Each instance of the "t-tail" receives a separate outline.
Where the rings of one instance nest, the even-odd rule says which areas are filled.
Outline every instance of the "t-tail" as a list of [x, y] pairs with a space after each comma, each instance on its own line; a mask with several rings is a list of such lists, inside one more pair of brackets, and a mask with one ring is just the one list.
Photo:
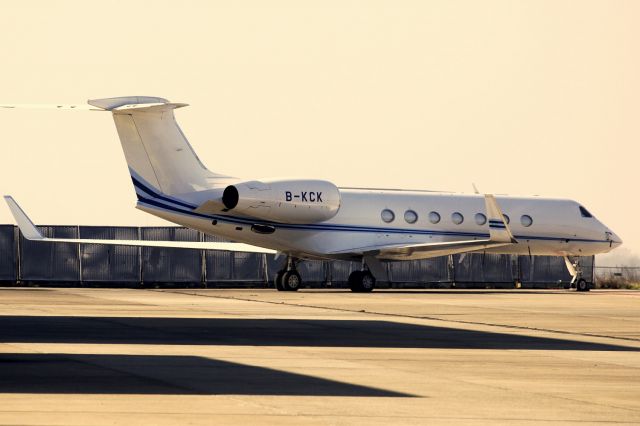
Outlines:
[[138, 198], [154, 197], [159, 194], [173, 197], [226, 186], [230, 178], [210, 171], [203, 165], [176, 122], [174, 110], [188, 105], [181, 103], [172, 103], [165, 99], [156, 97], [132, 96], [89, 100], [88, 103], [94, 107], [112, 112], [114, 120]]

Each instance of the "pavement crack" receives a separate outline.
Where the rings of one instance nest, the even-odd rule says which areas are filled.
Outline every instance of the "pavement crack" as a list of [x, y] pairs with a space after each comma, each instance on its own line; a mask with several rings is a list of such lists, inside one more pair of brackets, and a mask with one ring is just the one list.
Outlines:
[[444, 318], [433, 316], [414, 315], [406, 314], [388, 313], [362, 309], [352, 309], [313, 305], [283, 301], [272, 301], [248, 298], [228, 296], [214, 295], [181, 291], [163, 290], [151, 290], [161, 292], [176, 293], [195, 296], [244, 301], [277, 305], [282, 305], [307, 308], [327, 310], [339, 312], [360, 313], [388, 317], [418, 319], [469, 325], [477, 325], [516, 330], [534, 331], [573, 336], [603, 338], [623, 341], [636, 342], [640, 342], [639, 338], [613, 336], [591, 333], [584, 333], [545, 328], [514, 325], [489, 322], [473, 321]]

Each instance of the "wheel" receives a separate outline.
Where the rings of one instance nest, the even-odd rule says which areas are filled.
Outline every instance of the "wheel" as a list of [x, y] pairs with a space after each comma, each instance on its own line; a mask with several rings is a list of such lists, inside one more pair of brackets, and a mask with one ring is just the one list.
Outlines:
[[301, 285], [302, 281], [300, 276], [298, 272], [294, 270], [284, 272], [282, 279], [282, 286], [285, 291], [297, 291]]
[[284, 291], [284, 289], [282, 283], [282, 279], [285, 272], [285, 270], [282, 270], [278, 271], [274, 279], [274, 283], [275, 287], [278, 291]]
[[576, 284], [576, 291], [585, 292], [590, 290], [590, 287], [588, 282], [584, 279], [579, 279]]
[[362, 292], [372, 292], [375, 287], [375, 285], [376, 281], [374, 276], [368, 271], [364, 271], [361, 275], [360, 287]]
[[349, 276], [348, 282], [350, 288], [352, 292], [371, 292], [375, 287], [376, 280], [374, 276], [368, 271], [353, 271]]
[[349, 275], [348, 280], [348, 285], [352, 292], [362, 292], [363, 290], [361, 284], [361, 277], [363, 273], [364, 272], [357, 270], [359, 271], [354, 271]]

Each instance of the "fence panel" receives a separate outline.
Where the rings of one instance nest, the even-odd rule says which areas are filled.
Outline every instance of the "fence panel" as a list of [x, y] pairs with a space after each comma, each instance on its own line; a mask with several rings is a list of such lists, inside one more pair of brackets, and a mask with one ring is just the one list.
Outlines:
[[551, 256], [519, 256], [519, 260], [520, 279], [523, 284], [537, 284], [568, 283], [571, 281], [571, 277], [567, 269], [563, 258]]
[[233, 278], [235, 281], [254, 282], [265, 282], [264, 265], [264, 255], [257, 253], [235, 252], [233, 254], [233, 263], [232, 267], [233, 273]]
[[636, 283], [640, 282], [640, 267], [627, 267], [621, 266], [617, 267], [605, 266], [601, 267], [595, 266], [595, 275], [599, 281], [600, 280], [615, 281], [619, 283], [623, 282], [632, 283]]
[[327, 280], [327, 269], [324, 261], [318, 260], [305, 260], [307, 261], [300, 262], [297, 267], [298, 271], [299, 272], [304, 283], [325, 283]]
[[286, 256], [282, 255], [276, 259], [276, 255], [270, 254], [265, 255], [266, 263], [267, 278], [269, 286], [273, 286], [273, 282], [278, 271], [284, 268], [287, 260]]
[[[21, 234], [20, 239], [20, 279], [24, 281], [74, 282], [80, 282], [80, 264], [78, 243], [57, 243], [32, 241], [26, 240]], [[78, 226], [38, 226], [39, 231], [46, 237], [63, 238], [78, 238]]]
[[[89, 282], [140, 282], [140, 248], [136, 247], [95, 244], [82, 244], [80, 248], [80, 254], [82, 262], [81, 269], [82, 281]], [[80, 238], [93, 239], [112, 239], [139, 240], [139, 228], [133, 227], [116, 227], [82, 226], [79, 229]]]
[[[201, 250], [172, 248], [142, 247], [142, 278], [145, 283], [163, 282], [168, 283], [198, 283], [202, 281], [202, 273]], [[200, 235], [196, 230], [176, 227], [148, 227], [140, 229], [142, 240], [159, 241], [166, 240], [195, 242], [200, 241]]]
[[581, 256], [580, 259], [580, 265], [582, 276], [587, 282], [594, 283], [595, 279], [595, 256]]
[[327, 270], [332, 283], [347, 283], [349, 275], [352, 271], [361, 269], [361, 262], [353, 261], [331, 261], [328, 266]]
[[206, 282], [230, 282], [234, 280], [233, 275], [234, 253], [229, 251], [207, 251], [205, 255], [206, 263]]
[[17, 278], [17, 229], [12, 225], [0, 225], [0, 281], [16, 282]]
[[[253, 283], [265, 281], [265, 260], [263, 254], [225, 251], [215, 250], [205, 250], [205, 269], [206, 271], [205, 282], [249, 282]], [[216, 236], [204, 235], [204, 241], [211, 242], [221, 242], [226, 240]]]
[[517, 277], [514, 273], [514, 258], [510, 255], [506, 255], [483, 253], [470, 253], [464, 256], [459, 254], [453, 256], [453, 266], [455, 273], [455, 281], [461, 283], [465, 282], [470, 283], [513, 283]]
[[437, 257], [437, 258], [409, 261], [396, 261], [387, 263], [388, 267], [390, 282], [399, 283], [437, 283], [450, 281], [449, 266], [449, 261], [448, 256]]

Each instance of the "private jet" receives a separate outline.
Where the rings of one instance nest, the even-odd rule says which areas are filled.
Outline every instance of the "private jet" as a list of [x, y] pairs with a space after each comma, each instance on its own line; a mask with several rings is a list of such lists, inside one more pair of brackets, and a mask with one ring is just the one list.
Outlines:
[[[377, 281], [387, 281], [384, 261], [407, 261], [461, 253], [480, 252], [502, 254], [563, 256], [578, 290], [586, 292], [589, 288], [573, 258], [607, 252], [623, 243], [620, 238], [579, 203], [568, 199], [462, 194], [433, 191], [340, 187], [329, 181], [313, 179], [244, 179], [215, 173], [203, 165], [176, 122], [174, 110], [187, 105], [156, 97], [132, 96], [90, 100], [84, 108], [112, 113], [137, 197], [136, 208], [176, 224], [234, 242], [190, 242], [45, 238], [11, 196], [4, 197], [24, 237], [29, 240], [41, 241], [239, 251], [286, 255], [286, 262], [275, 278], [275, 287], [281, 291], [297, 291], [303, 282], [296, 266], [305, 259], [357, 260], [362, 268], [351, 273], [348, 279], [350, 289], [355, 292], [371, 292]], [[81, 109], [76, 106], [53, 106], [58, 108]], [[18, 105], [2, 105], [12, 109]]]

